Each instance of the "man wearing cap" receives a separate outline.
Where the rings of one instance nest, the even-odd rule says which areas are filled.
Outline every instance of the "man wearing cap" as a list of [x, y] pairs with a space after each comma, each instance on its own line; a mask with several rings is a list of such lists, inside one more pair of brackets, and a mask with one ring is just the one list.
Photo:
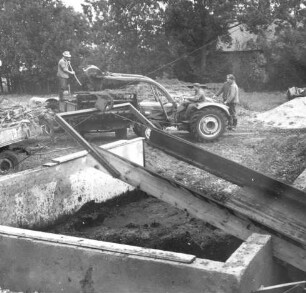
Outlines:
[[186, 102], [183, 103], [184, 106], [188, 106], [187, 107], [185, 114], [185, 119], [187, 119], [188, 120], [191, 113], [193, 109], [194, 109], [197, 107], [197, 103], [206, 101], [205, 100], [205, 93], [200, 84], [198, 83], [194, 83], [195, 92], [195, 96], [191, 98], [188, 98]]
[[69, 70], [69, 66], [71, 58], [70, 52], [69, 51], [65, 51], [64, 53], [63, 51], [63, 57], [59, 60], [58, 64], [58, 68], [57, 75], [59, 82], [59, 98], [62, 102], [64, 95], [64, 91], [68, 89], [68, 84], [69, 74], [73, 75], [76, 73], [72, 70]]

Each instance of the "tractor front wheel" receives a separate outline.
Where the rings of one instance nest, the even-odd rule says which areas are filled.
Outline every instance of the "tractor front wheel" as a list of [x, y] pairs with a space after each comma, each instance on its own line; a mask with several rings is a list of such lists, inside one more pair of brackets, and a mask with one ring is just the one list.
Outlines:
[[[149, 140], [151, 131], [151, 128], [147, 126], [146, 126], [138, 123], [134, 125], [133, 129], [136, 135], [140, 137], [144, 137], [147, 140]], [[153, 122], [152, 123], [159, 129], [163, 129], [159, 122], [155, 121]]]
[[127, 139], [127, 128], [121, 128], [123, 129], [119, 129], [115, 130], [115, 135], [117, 139]]
[[227, 123], [227, 118], [225, 113], [221, 109], [211, 108], [205, 108], [195, 112], [192, 116], [190, 120], [190, 128], [191, 132], [196, 140], [200, 142], [205, 142], [205, 141], [209, 142], [213, 141], [217, 139], [224, 133]]

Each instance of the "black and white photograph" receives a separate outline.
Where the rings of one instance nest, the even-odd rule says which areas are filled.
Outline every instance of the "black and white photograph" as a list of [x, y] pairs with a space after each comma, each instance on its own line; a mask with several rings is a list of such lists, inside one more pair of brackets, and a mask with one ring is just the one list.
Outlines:
[[299, 293], [306, 292], [306, 1], [296, 0], [0, 0], [0, 293]]

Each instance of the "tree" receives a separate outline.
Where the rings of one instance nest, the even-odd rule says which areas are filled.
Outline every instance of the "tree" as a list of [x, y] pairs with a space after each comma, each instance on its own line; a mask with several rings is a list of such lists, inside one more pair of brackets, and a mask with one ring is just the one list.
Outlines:
[[219, 36], [224, 41], [229, 43], [231, 40], [228, 34], [229, 28], [237, 25], [237, 14], [239, 11], [239, 1], [224, 1], [218, 0], [214, 1], [206, 0], [177, 0], [179, 1], [169, 0], [164, 2], [167, 4], [165, 12], [166, 16], [165, 21], [166, 36], [172, 40], [171, 46], [178, 49], [177, 54], [185, 57], [176, 66], [178, 75], [188, 64], [189, 71], [188, 75], [195, 74], [196, 79], [203, 78], [207, 73], [207, 57], [211, 51], [215, 51], [218, 38]]
[[94, 42], [97, 46], [95, 53], [104, 59], [100, 61], [100, 66], [110, 71], [117, 71], [147, 74], [169, 60], [169, 56], [166, 37], [163, 30], [164, 12], [160, 1], [148, 0], [143, 0], [139, 1], [133, 0], [112, 0], [108, 1], [102, 0], [88, 0], [87, 3], [93, 8], [94, 14], [89, 8], [85, 9], [88, 19], [92, 22], [92, 26], [95, 36]]
[[[178, 60], [174, 66], [176, 76], [185, 79], [195, 79], [205, 81], [205, 76], [213, 75], [207, 63], [208, 59], [216, 49], [216, 42], [219, 37], [224, 42], [231, 43], [231, 38], [228, 32], [229, 28], [242, 24], [246, 25], [248, 30], [262, 36], [260, 45], [264, 50], [267, 62], [262, 62], [262, 57], [250, 60], [250, 77], [256, 77], [256, 85], [259, 86], [257, 75], [263, 70], [262, 63], [266, 64], [269, 74], [275, 76], [270, 78], [271, 82], [276, 79], [279, 66], [287, 73], [290, 67], [292, 79], [306, 74], [303, 68], [305, 53], [304, 28], [305, 10], [301, 9], [301, 4], [306, 2], [297, 0], [247, 0], [233, 1], [188, 0], [164, 1], [166, 5], [165, 16], [165, 28], [167, 39], [170, 40], [172, 51]], [[264, 32], [272, 26], [275, 28], [274, 42], [269, 42], [269, 36]], [[283, 74], [279, 84], [289, 84], [284, 82], [286, 74]], [[256, 63], [260, 58], [261, 63], [258, 67]], [[251, 67], [256, 69], [253, 73]]]
[[239, 16], [239, 20], [247, 25], [249, 30], [257, 33], [268, 27], [273, 23], [281, 26], [286, 23], [290, 23], [294, 28], [299, 23], [301, 19], [299, 11], [301, 11], [301, 4], [306, 1], [297, 0], [246, 0], [241, 2], [242, 12]]
[[[32, 88], [43, 91], [47, 91], [50, 87], [54, 89], [56, 76], [56, 69], [58, 60], [64, 50], [68, 50], [72, 51], [74, 56], [84, 52], [89, 41], [88, 24], [84, 17], [67, 8], [58, 0], [38, 0], [34, 1], [12, 0], [9, 1], [1, 0], [0, 5], [1, 9], [0, 14], [0, 58], [3, 62], [2, 70], [1, 74], [9, 77], [12, 81], [13, 90], [29, 90]], [[79, 59], [75, 61], [79, 64]]]
[[283, 89], [291, 85], [301, 86], [305, 86], [306, 62], [306, 36], [305, 29], [306, 15], [302, 4], [306, 1], [292, 0], [277, 1], [271, 0], [269, 1], [246, 1], [244, 14], [241, 19], [248, 27], [252, 31], [258, 34], [257, 44], [264, 50], [264, 54], [267, 61], [266, 66], [269, 78], [267, 86], [272, 89]]
[[[177, 65], [173, 66], [177, 76], [183, 77], [181, 68], [189, 68], [190, 73], [201, 75], [206, 69], [207, 56], [210, 50], [214, 50], [218, 36], [222, 35], [223, 39], [229, 42], [230, 40], [227, 34], [228, 29], [236, 19], [236, 14], [239, 1], [223, 1], [177, 0], [161, 1], [143, 0], [139, 1], [131, 0], [108, 1], [104, 0], [87, 0], [84, 9], [95, 33], [96, 53], [104, 51], [103, 67], [132, 72], [138, 72], [145, 73], [158, 70], [165, 71], [164, 65], [184, 55], [190, 56], [192, 52], [197, 52], [191, 57], [183, 58]], [[202, 62], [196, 62], [199, 57]]]
[[[15, 0], [0, 0], [0, 58], [3, 62], [0, 74], [11, 78], [13, 90], [22, 89], [55, 89], [55, 76], [58, 59], [64, 50], [72, 50], [74, 69], [79, 65], [95, 64], [105, 71], [117, 71], [142, 74], [154, 76], [169, 72], [172, 77], [188, 80], [206, 81], [204, 76], [210, 76], [214, 68], [212, 62], [211, 53], [216, 51], [217, 40], [221, 38], [223, 42], [231, 43], [231, 38], [228, 32], [229, 28], [244, 23], [250, 31], [255, 32], [259, 35], [258, 41], [264, 50], [271, 76], [276, 80], [277, 68], [285, 70], [285, 66], [289, 64], [295, 70], [292, 79], [305, 73], [305, 15], [301, 6], [302, 1], [292, 0], [167, 0], [160, 1], [152, 0], [86, 0], [83, 6], [85, 16], [63, 6], [61, 0], [37, 0], [33, 1]], [[272, 24], [275, 29], [273, 41], [269, 41], [263, 31]]]

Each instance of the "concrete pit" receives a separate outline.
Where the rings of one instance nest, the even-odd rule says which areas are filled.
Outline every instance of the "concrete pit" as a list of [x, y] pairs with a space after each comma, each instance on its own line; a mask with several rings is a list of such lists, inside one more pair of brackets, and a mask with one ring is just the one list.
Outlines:
[[230, 256], [242, 243], [242, 241], [219, 230], [200, 220], [193, 218], [185, 212], [158, 200], [138, 190], [134, 190], [123, 194], [120, 196], [104, 203], [99, 203], [91, 202], [84, 205], [79, 211], [72, 215], [63, 218], [53, 225], [44, 229], [47, 232], [98, 240], [162, 250], [190, 254], [197, 256], [196, 257], [225, 262]]
[[[261, 285], [270, 285], [282, 283], [286, 281], [272, 255], [271, 236], [252, 234], [246, 241], [242, 242], [192, 217], [187, 213], [158, 200], [96, 169], [96, 163], [85, 151], [56, 159], [40, 168], [22, 172], [0, 178], [2, 197], [0, 208], [0, 247], [1, 254], [0, 269], [0, 288], [8, 289], [19, 292], [79, 292], [85, 293], [102, 292], [145, 293], [168, 292], [189, 292], [244, 293], [256, 291]], [[137, 139], [132, 141], [120, 142], [103, 147], [140, 165], [144, 162], [142, 140]]]

